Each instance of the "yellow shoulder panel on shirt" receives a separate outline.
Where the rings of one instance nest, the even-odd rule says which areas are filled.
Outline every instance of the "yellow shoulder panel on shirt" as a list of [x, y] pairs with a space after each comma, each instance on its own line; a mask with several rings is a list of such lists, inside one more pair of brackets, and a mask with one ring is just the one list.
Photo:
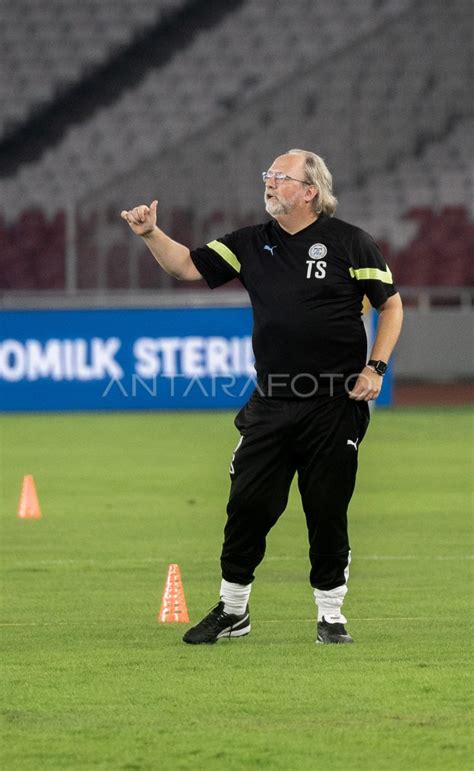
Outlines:
[[236, 255], [225, 245], [217, 240], [213, 240], [206, 245], [221, 256], [236, 272], [240, 273], [241, 265]]
[[384, 283], [392, 284], [393, 282], [392, 275], [390, 269], [386, 265], [386, 270], [384, 271], [377, 268], [361, 268], [359, 269], [349, 268], [350, 275], [357, 280], [378, 280]]

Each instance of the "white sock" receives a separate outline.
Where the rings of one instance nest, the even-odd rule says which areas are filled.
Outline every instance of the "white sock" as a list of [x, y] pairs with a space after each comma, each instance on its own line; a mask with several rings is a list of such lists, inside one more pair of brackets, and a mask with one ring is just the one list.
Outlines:
[[244, 585], [229, 582], [222, 578], [220, 590], [220, 597], [224, 604], [224, 612], [238, 615], [242, 615], [245, 613], [251, 590], [252, 584]]
[[317, 620], [320, 621], [324, 618], [328, 623], [346, 623], [347, 620], [341, 611], [344, 599], [347, 592], [347, 585], [345, 584], [330, 590], [324, 591], [315, 588], [313, 591], [318, 612]]
[[347, 620], [341, 611], [345, 596], [348, 590], [347, 585], [349, 577], [349, 569], [351, 561], [351, 551], [349, 551], [347, 565], [344, 572], [345, 583], [335, 588], [325, 591], [314, 588], [313, 591], [318, 611], [317, 621], [321, 621], [323, 618], [329, 623], [346, 623]]

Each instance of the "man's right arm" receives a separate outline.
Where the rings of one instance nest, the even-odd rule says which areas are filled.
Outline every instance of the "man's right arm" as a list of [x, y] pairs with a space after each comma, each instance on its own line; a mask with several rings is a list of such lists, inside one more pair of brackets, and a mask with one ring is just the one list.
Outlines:
[[141, 205], [129, 210], [121, 211], [121, 217], [127, 222], [134, 233], [142, 238], [158, 263], [169, 274], [179, 280], [195, 281], [203, 278], [195, 266], [191, 258], [190, 251], [187, 247], [173, 240], [157, 227], [156, 222], [157, 201], [155, 200], [149, 206]]

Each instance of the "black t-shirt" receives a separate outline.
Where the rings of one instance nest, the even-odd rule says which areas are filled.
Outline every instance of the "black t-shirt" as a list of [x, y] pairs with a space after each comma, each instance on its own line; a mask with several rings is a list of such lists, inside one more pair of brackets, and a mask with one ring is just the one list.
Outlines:
[[339, 219], [321, 215], [315, 222], [293, 235], [289, 234], [275, 221], [240, 229], [191, 252], [192, 261], [212, 289], [238, 277], [249, 293], [254, 315], [253, 343], [258, 384], [267, 396], [290, 398], [319, 395], [343, 391], [347, 379], [358, 374], [366, 363], [367, 343], [362, 317], [363, 298], [365, 294], [376, 309], [397, 292], [390, 272], [376, 244], [366, 232]]

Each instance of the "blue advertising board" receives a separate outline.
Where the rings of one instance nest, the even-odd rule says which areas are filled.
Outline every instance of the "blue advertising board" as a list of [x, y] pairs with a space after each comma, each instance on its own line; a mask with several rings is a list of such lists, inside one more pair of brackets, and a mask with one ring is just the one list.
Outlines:
[[[0, 315], [0, 410], [4, 412], [35, 411], [177, 409], [205, 409], [228, 408], [237, 410], [250, 396], [255, 385], [254, 363], [251, 342], [252, 315], [250, 307], [236, 308], [180, 308], [166, 309], [3, 311]], [[386, 392], [377, 403], [390, 403], [390, 382], [388, 377], [385, 384]]]

